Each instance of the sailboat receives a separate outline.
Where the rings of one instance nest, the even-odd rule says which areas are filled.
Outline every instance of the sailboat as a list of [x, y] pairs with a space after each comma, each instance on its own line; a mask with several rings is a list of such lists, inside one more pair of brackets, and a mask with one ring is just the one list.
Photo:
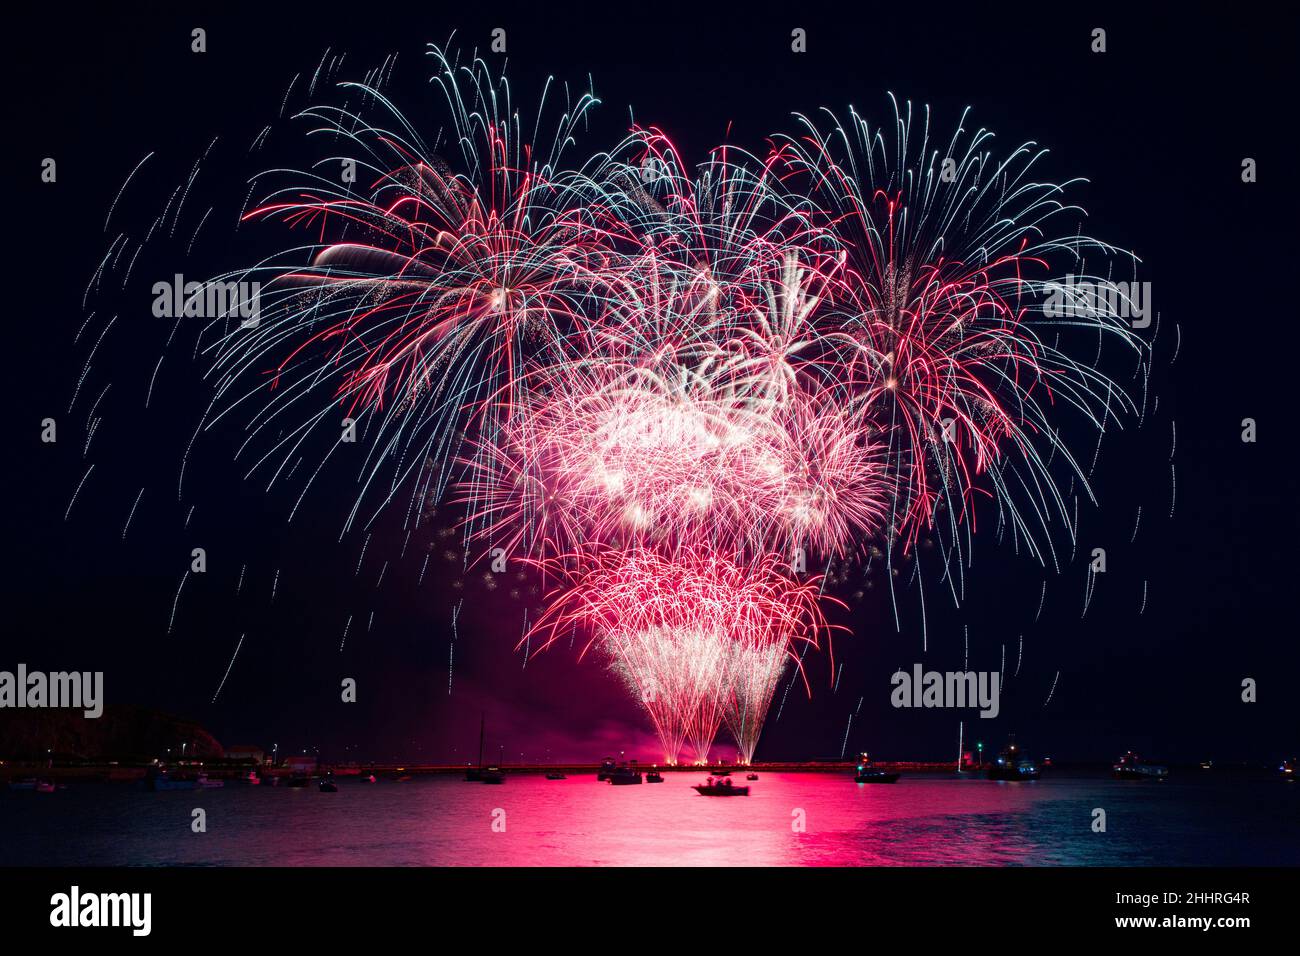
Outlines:
[[471, 767], [467, 769], [464, 780], [470, 782], [482, 782], [484, 778], [483, 753], [485, 724], [485, 715], [481, 712], [478, 764], [477, 768]]
[[502, 746], [498, 764], [484, 768], [480, 768], [480, 779], [482, 783], [489, 784], [503, 784], [505, 781], [505, 776], [501, 768], [504, 758], [504, 746]]

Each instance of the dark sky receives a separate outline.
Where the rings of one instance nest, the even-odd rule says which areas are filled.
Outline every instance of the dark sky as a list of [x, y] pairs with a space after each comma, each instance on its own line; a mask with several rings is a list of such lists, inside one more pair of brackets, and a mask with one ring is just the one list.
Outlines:
[[[298, 6], [282, 14], [225, 4], [197, 14], [82, 13], [76, 23], [15, 21], [7, 33], [11, 184], [9, 322], [13, 488], [1, 668], [105, 670], [108, 700], [158, 707], [200, 720], [221, 740], [380, 758], [459, 758], [475, 745], [479, 710], [487, 711], [489, 745], [531, 758], [593, 758], [618, 748], [653, 757], [647, 723], [597, 663], [561, 646], [525, 662], [514, 646], [537, 599], [533, 580], [458, 581], [457, 541], [426, 528], [405, 546], [397, 519], [375, 529], [358, 572], [361, 539], [338, 539], [351, 479], [327, 476], [296, 522], [285, 523], [293, 496], [247, 480], [231, 461], [237, 432], [206, 435], [191, 454], [184, 500], [177, 502], [177, 468], [208, 395], [184, 349], [163, 367], [149, 412], [142, 399], [168, 329], [148, 313], [149, 298], [117, 301], [118, 319], [70, 413], [69, 404], [105, 315], [92, 319], [78, 344], [84, 288], [117, 230], [145, 228], [214, 137], [221, 138], [200, 190], [246, 191], [243, 146], [274, 119], [291, 77], [314, 69], [327, 48], [348, 54], [341, 74], [351, 79], [399, 52], [392, 93], [409, 116], [434, 115], [423, 44], [447, 40], [484, 48], [493, 26], [507, 29], [511, 86], [528, 103], [548, 72], [580, 86], [589, 74], [603, 103], [586, 144], [610, 146], [626, 127], [628, 105], [698, 159], [722, 138], [758, 150], [791, 112], [852, 105], [878, 121], [889, 118], [887, 93], [933, 107], [938, 128], [951, 129], [967, 105], [1005, 148], [1032, 139], [1052, 149], [1045, 173], [1091, 180], [1074, 197], [1088, 209], [1090, 233], [1140, 255], [1164, 329], [1153, 385], [1161, 400], [1143, 429], [1106, 437], [1095, 481], [1101, 508], [1083, 511], [1079, 559], [1047, 577], [1046, 602], [1036, 623], [1043, 569], [988, 536], [979, 540], [961, 609], [945, 598], [931, 567], [927, 585], [928, 652], [923, 656], [915, 592], [899, 593], [900, 632], [880, 577], [842, 620], [854, 631], [836, 640], [834, 674], [826, 654], [808, 658], [812, 694], [781, 688], [758, 757], [837, 757], [844, 746], [894, 758], [952, 758], [958, 749], [954, 715], [890, 708], [888, 675], [899, 666], [961, 667], [966, 628], [972, 668], [994, 670], [1024, 654], [998, 720], [968, 722], [966, 732], [994, 745], [1011, 732], [1035, 752], [1100, 761], [1131, 747], [1167, 760], [1271, 760], [1297, 749], [1295, 582], [1294, 358], [1298, 343], [1293, 296], [1295, 22], [1262, 8], [1213, 14], [1120, 5], [1090, 13], [966, 4], [942, 10], [727, 5], [725, 14], [650, 4], [519, 12], [488, 5]], [[204, 267], [227, 268], [268, 250], [230, 218], [209, 226], [228, 246]], [[1109, 569], [1084, 617], [1085, 553], [1106, 546]], [[186, 580], [170, 634], [166, 626], [192, 547], [207, 549], [209, 573]], [[151, 150], [154, 154], [104, 233], [105, 215], [128, 173]], [[89, 453], [84, 455], [86, 411], [109, 383]], [[161, 278], [187, 266], [160, 253], [139, 267]], [[464, 598], [449, 687], [451, 607]], [[1172, 421], [1176, 423], [1176, 504], [1170, 521]], [[1092, 27], [1108, 29], [1108, 53], [1088, 52]], [[359, 703], [338, 702], [343, 677], [358, 679]], [[808, 30], [808, 54], [789, 53], [791, 28]], [[40, 444], [39, 421], [58, 420], [58, 444]], [[1259, 703], [1240, 702], [1242, 678], [1259, 680]], [[43, 157], [58, 159], [57, 184], [38, 181]], [[1241, 159], [1258, 159], [1259, 183], [1241, 183]], [[192, 27], [207, 29], [208, 53], [189, 52]], [[1259, 421], [1258, 444], [1239, 440], [1243, 417]], [[216, 704], [211, 702], [241, 635], [245, 641]], [[125, 540], [121, 531], [140, 488], [146, 489]], [[90, 465], [95, 465], [67, 519], [68, 501]], [[1175, 322], [1182, 342], [1170, 365]]]

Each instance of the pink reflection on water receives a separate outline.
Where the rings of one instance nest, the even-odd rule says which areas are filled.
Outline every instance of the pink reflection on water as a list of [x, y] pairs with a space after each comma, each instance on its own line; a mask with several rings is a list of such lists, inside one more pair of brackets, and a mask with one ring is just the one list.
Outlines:
[[[663, 784], [615, 788], [582, 774], [559, 782], [518, 775], [501, 788], [432, 780], [411, 798], [421, 804], [437, 803], [414, 842], [420, 846], [419, 863], [476, 865], [781, 866], [827, 866], [943, 863], [976, 865], [1023, 862], [1033, 834], [1011, 822], [1041, 798], [1034, 785], [918, 775], [893, 785], [861, 785], [842, 774], [762, 774], [747, 797], [709, 798], [691, 789], [704, 775], [688, 771], [667, 773]], [[494, 811], [504, 811], [505, 832], [493, 832], [489, 824]]]

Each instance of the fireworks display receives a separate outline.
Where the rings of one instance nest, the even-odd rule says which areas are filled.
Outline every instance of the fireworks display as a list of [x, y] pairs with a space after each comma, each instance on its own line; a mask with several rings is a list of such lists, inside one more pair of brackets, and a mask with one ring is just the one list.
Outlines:
[[364, 434], [367, 449], [346, 526], [365, 526], [393, 506], [415, 515], [437, 502], [461, 508], [463, 535], [478, 556], [498, 551], [538, 569], [548, 582], [547, 605], [527, 636], [534, 648], [578, 631], [646, 708], [668, 761], [705, 761], [723, 724], [750, 762], [782, 673], [800, 674], [803, 652], [831, 645], [823, 567], [876, 554], [905, 559], [923, 535], [937, 541], [946, 563], [961, 565], [982, 497], [1004, 533], [1046, 564], [1054, 523], [1074, 533], [1060, 475], [1087, 490], [1088, 476], [1060, 435], [1060, 410], [1102, 430], [1134, 405], [1095, 365], [1102, 340], [1114, 339], [1138, 358], [1146, 347], [1110, 306], [1048, 316], [1041, 305], [1049, 284], [1123, 256], [1077, 231], [1081, 211], [1064, 200], [1065, 186], [1034, 180], [1035, 148], [995, 154], [987, 130], [932, 139], [929, 116], [896, 105], [890, 125], [876, 129], [855, 113], [802, 118], [758, 154], [722, 145], [693, 167], [660, 129], [635, 125], [613, 149], [570, 160], [595, 97], [550, 89], [532, 114], [514, 105], [508, 85], [479, 59], [462, 64], [436, 48], [431, 55], [448, 110], [435, 124], [403, 117], [377, 87], [343, 83], [353, 107], [312, 106], [299, 114], [329, 146], [328, 158], [304, 171], [278, 169], [258, 178], [242, 223], [284, 227], [296, 241], [256, 266], [216, 278], [260, 284], [257, 322], [225, 313], [202, 333], [215, 394], [204, 425], [234, 417], [248, 430], [243, 453], [274, 482], [288, 479], [305, 449], [323, 448], [321, 469], [339, 447], [340, 420]]

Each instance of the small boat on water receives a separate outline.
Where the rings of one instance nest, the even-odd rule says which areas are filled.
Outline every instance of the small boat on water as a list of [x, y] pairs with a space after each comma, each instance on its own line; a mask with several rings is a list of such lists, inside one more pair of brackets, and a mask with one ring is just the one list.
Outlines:
[[566, 774], [559, 772], [549, 772], [544, 776], [548, 780], [562, 780], [567, 779]]
[[900, 776], [898, 772], [888, 772], [883, 770], [871, 768], [858, 771], [854, 776], [855, 782], [862, 784], [873, 783], [889, 784], [896, 783]]
[[660, 783], [664, 782], [664, 777], [658, 770], [652, 770], [647, 773], [645, 779], [647, 783]]
[[464, 779], [467, 782], [483, 782], [484, 766], [483, 758], [485, 725], [485, 714], [481, 713], [480, 728], [479, 755], [478, 763], [477, 767], [467, 767]]
[[1213, 760], [1205, 760], [1200, 762], [1200, 768], [1204, 770], [1213, 770]]
[[377, 783], [377, 778], [373, 771], [364, 771], [359, 776], [359, 782], [371, 784]]
[[759, 779], [758, 773], [753, 772], [748, 772], [745, 778], [749, 781], [755, 781]]
[[612, 757], [605, 757], [602, 761], [596, 775], [597, 782], [602, 782], [608, 779], [609, 775], [617, 769], [616, 760]]
[[1148, 763], [1132, 751], [1128, 751], [1112, 768], [1112, 774], [1116, 779], [1135, 780], [1162, 780], [1167, 778], [1169, 770], [1166, 766]]
[[1040, 771], [1036, 763], [1021, 751], [1012, 738], [1004, 749], [1000, 751], [995, 760], [988, 768], [987, 775], [988, 780], [1017, 781], [1036, 780], [1040, 775]]
[[623, 766], [616, 769], [606, 777], [613, 786], [635, 785], [639, 785], [643, 783], [643, 777], [639, 770], [633, 767], [627, 766]]
[[215, 789], [224, 788], [225, 780], [214, 780], [210, 779], [204, 774], [200, 774], [196, 779], [197, 788], [204, 789]]
[[890, 772], [874, 767], [868, 753], [862, 752], [859, 756], [854, 776], [855, 782], [863, 784], [872, 783], [892, 784], [897, 782], [900, 776], [898, 772]]
[[198, 779], [192, 778], [182, 778], [172, 777], [166, 769], [148, 775], [145, 780], [146, 789], [156, 792], [178, 790], [191, 790], [198, 789], [199, 785]]
[[1279, 771], [1284, 778], [1290, 781], [1296, 780], [1296, 766], [1297, 762], [1295, 758], [1283, 759], [1279, 767]]
[[698, 784], [692, 786], [700, 795], [709, 796], [748, 796], [750, 787], [746, 786], [735, 786], [730, 779], [724, 778], [720, 779], [710, 776], [704, 784]]
[[318, 786], [319, 792], [326, 793], [334, 793], [338, 792], [338, 786], [332, 779], [328, 778], [320, 779]]
[[713, 773], [713, 776], [718, 779], [728, 778], [732, 773], [728, 770], [724, 769], [719, 769]]
[[482, 769], [480, 776], [480, 781], [485, 784], [505, 784], [505, 774], [499, 767], [493, 766]]
[[37, 780], [35, 786], [35, 792], [42, 793], [51, 793], [56, 790], [56, 786], [54, 782], [49, 780]]

